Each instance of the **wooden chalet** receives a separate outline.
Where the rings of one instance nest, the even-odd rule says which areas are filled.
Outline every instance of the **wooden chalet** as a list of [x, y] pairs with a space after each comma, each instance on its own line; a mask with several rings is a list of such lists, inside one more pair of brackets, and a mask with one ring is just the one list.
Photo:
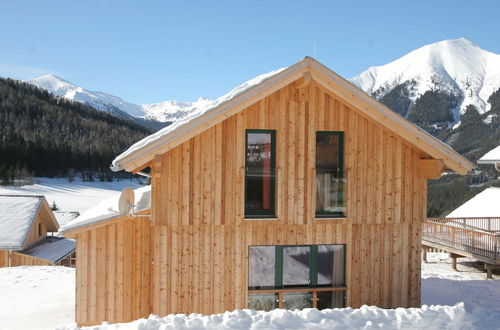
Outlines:
[[306, 58], [291, 67], [256, 78], [238, 87], [212, 104], [135, 144], [113, 162], [112, 169], [139, 172], [151, 167], [151, 213], [106, 216], [64, 228], [64, 234], [77, 239], [77, 256], [76, 319], [79, 325], [130, 321], [150, 314], [191, 313], [211, 314], [237, 309], [307, 308], [359, 307], [366, 304], [389, 308], [420, 306], [420, 275], [422, 224], [426, 217], [427, 179], [439, 177], [444, 170], [465, 174], [474, 166], [449, 147], [393, 112], [312, 58]]
[[43, 196], [10, 195], [0, 195], [0, 267], [9, 267], [27, 265], [57, 265], [74, 266], [75, 250], [75, 241], [60, 237], [48, 236], [48, 232], [57, 232], [59, 228], [58, 223], [51, 209], [46, 200]]

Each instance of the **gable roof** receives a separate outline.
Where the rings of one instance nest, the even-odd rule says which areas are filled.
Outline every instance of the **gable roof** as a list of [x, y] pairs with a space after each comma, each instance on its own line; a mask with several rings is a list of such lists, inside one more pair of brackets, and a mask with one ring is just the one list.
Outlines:
[[474, 165], [466, 159], [458, 154], [449, 146], [413, 124], [369, 96], [361, 90], [309, 56], [301, 61], [285, 69], [281, 69], [255, 78], [237, 87], [227, 94], [205, 107], [151, 135], [136, 143], [113, 160], [111, 167], [113, 171], [125, 170], [130, 171], [137, 171], [147, 166], [157, 154], [163, 154], [204, 131], [291, 83], [300, 79], [307, 80], [312, 79], [361, 112], [365, 115], [420, 149], [435, 159], [443, 160], [445, 167], [458, 173], [464, 174], [471, 170]]
[[44, 207], [48, 213], [49, 223], [48, 230], [57, 231], [58, 226], [54, 216], [50, 216], [51, 211], [44, 197], [40, 196], [10, 195], [0, 195], [0, 249], [20, 250], [24, 247], [24, 243], [34, 222], [39, 211]]

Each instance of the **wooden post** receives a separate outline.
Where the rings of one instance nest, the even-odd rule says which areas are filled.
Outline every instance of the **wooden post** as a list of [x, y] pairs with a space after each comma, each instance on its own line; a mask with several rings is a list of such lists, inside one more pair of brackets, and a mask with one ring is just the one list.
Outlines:
[[423, 250], [423, 260], [426, 264], [428, 262], [427, 257], [428, 247], [426, 246], [422, 246]]
[[487, 278], [489, 279], [493, 279], [492, 272], [492, 266], [489, 264], [485, 264], [484, 266], [487, 272]]
[[484, 267], [487, 272], [487, 278], [489, 279], [493, 279], [493, 273], [492, 275], [493, 270], [497, 270], [500, 269], [500, 265], [492, 264], [486, 264], [485, 262]]
[[452, 269], [457, 270], [457, 266], [456, 259], [459, 258], [463, 258], [463, 256], [452, 253], [450, 253], [450, 258], [452, 258]]

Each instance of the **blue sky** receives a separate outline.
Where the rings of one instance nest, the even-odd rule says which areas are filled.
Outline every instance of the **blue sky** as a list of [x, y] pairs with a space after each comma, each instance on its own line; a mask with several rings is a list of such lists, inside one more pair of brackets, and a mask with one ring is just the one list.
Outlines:
[[46, 73], [53, 73], [87, 89], [107, 92], [136, 103], [152, 103], [170, 99], [188, 101], [201, 97], [214, 98], [222, 95], [235, 86], [259, 74], [292, 64], [306, 56], [313, 56], [316, 42], [316, 58], [336, 72], [348, 79], [372, 66], [385, 64], [423, 45], [442, 40], [463, 37], [492, 52], [500, 53], [500, 2], [496, 1], [336, 1], [235, 1], [127, 1], [123, 0], [47, 1], [0, 0], [0, 75], [21, 79], [30, 79]]

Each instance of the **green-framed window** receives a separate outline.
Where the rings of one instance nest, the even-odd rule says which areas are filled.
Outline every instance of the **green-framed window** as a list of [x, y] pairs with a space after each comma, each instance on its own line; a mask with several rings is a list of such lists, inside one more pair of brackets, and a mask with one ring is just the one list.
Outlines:
[[245, 165], [245, 218], [275, 217], [275, 197], [276, 175], [275, 165], [276, 135], [274, 130], [246, 130], [245, 149], [246, 158]]
[[333, 131], [318, 131], [316, 134], [316, 217], [345, 217], [345, 189], [344, 164], [344, 137], [343, 132]]
[[249, 246], [248, 291], [248, 308], [258, 310], [269, 310], [275, 308], [285, 308], [289, 309], [314, 307], [319, 309], [345, 307], [345, 245], [291, 245], [269, 246]]

